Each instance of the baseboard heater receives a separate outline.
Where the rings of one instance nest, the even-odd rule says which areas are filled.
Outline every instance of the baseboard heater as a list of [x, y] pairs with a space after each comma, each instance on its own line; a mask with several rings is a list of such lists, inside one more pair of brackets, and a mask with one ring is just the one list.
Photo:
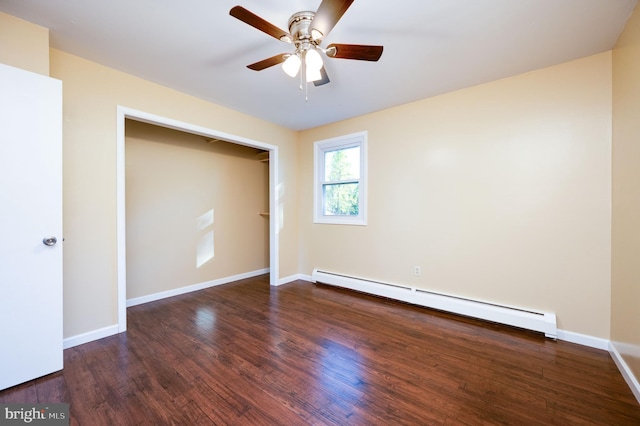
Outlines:
[[432, 292], [407, 286], [387, 283], [314, 269], [312, 276], [313, 282], [331, 285], [371, 294], [448, 312], [543, 333], [549, 338], [556, 339], [557, 335], [556, 317], [555, 313], [542, 312], [505, 306]]

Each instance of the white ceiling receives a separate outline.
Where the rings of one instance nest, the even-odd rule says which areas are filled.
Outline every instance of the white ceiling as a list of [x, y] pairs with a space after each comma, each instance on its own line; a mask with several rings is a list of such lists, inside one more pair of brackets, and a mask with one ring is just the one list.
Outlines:
[[326, 59], [325, 65], [332, 83], [319, 87], [309, 86], [307, 102], [299, 87], [299, 79], [289, 78], [278, 65], [259, 72], [246, 69], [247, 65], [277, 54], [289, 52], [292, 47], [269, 36], [230, 16], [229, 11], [234, 5], [241, 5], [286, 31], [289, 16], [296, 11], [317, 9], [321, 0], [0, 0], [0, 10], [50, 29], [50, 46], [233, 109], [297, 130], [306, 129], [466, 87], [606, 51], [613, 46], [638, 0], [356, 0], [322, 44], [336, 43], [384, 45], [384, 53], [378, 62]]

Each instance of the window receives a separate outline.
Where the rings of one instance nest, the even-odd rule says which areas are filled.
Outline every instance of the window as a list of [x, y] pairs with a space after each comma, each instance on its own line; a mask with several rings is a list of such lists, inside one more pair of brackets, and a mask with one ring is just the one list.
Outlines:
[[314, 223], [320, 223], [366, 225], [366, 144], [367, 136], [366, 132], [354, 134], [316, 142], [314, 144]]

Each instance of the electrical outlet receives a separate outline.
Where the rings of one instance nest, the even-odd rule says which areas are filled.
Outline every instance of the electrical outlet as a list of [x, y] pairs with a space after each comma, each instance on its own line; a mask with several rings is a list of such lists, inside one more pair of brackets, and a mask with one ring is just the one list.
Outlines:
[[421, 267], [419, 266], [414, 266], [414, 276], [421, 276]]

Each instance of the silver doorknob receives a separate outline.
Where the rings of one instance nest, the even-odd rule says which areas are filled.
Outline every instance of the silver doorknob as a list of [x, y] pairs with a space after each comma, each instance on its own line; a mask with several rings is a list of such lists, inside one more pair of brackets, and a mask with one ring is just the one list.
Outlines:
[[49, 236], [51, 237], [45, 237], [42, 241], [44, 245], [49, 246], [54, 246], [57, 242], [57, 238], [53, 236]]

